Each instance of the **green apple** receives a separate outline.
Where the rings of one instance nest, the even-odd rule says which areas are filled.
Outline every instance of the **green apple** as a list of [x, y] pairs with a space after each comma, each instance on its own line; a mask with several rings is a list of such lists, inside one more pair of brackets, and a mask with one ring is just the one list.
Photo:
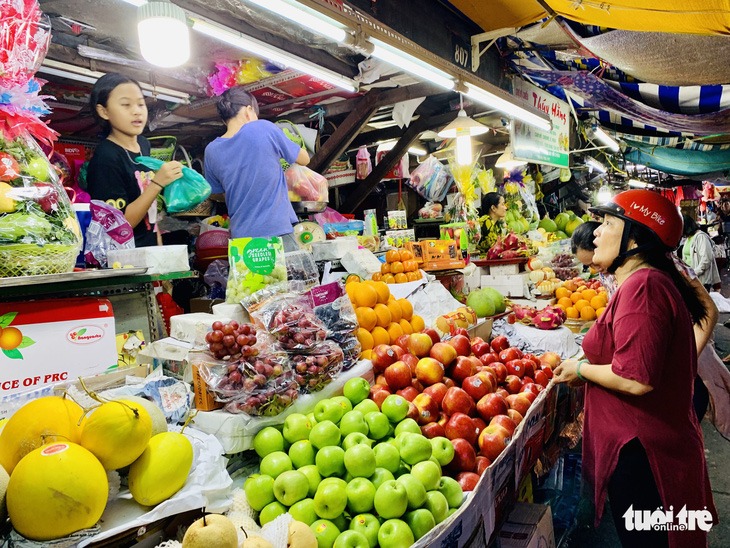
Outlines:
[[343, 396], [336, 396], [331, 398], [331, 401], [335, 402], [341, 406], [343, 410], [343, 414], [353, 410], [353, 405], [347, 397]]
[[294, 520], [302, 522], [310, 525], [318, 519], [314, 507], [314, 502], [312, 498], [306, 498], [291, 506], [288, 511]]
[[422, 506], [426, 499], [426, 490], [421, 482], [416, 477], [411, 474], [403, 474], [397, 478], [397, 482], [405, 487], [408, 499], [408, 510], [414, 510]]
[[433, 515], [426, 508], [422, 508], [407, 513], [405, 516], [405, 520], [417, 540], [421, 538], [435, 527], [436, 524]]
[[244, 485], [244, 491], [249, 504], [254, 510], [260, 511], [267, 505], [275, 500], [274, 491], [274, 478], [267, 475], [251, 475], [246, 481]]
[[344, 475], [345, 471], [344, 458], [345, 460], [345, 452], [341, 447], [335, 446], [327, 446], [318, 451], [315, 458], [318, 471], [323, 477], [340, 476]]
[[371, 439], [378, 440], [383, 438], [389, 433], [390, 423], [386, 415], [378, 411], [373, 411], [364, 416], [365, 422], [369, 431], [369, 436]]
[[440, 478], [441, 480], [441, 471], [439, 465], [429, 460], [416, 463], [411, 469], [411, 474], [419, 480], [427, 491], [433, 491], [438, 489]]
[[430, 461], [437, 465], [440, 471], [442, 470], [442, 467], [440, 463], [436, 457], [432, 454], [432, 455], [429, 460]]
[[374, 500], [374, 507], [379, 516], [386, 519], [401, 517], [406, 512], [408, 505], [408, 498], [405, 486], [394, 480], [384, 481], [377, 489]]
[[395, 479], [394, 475], [388, 470], [384, 468], [377, 467], [374, 473], [369, 479], [377, 489], [385, 482]]
[[331, 399], [324, 399], [316, 403], [314, 410], [314, 416], [318, 423], [325, 421], [330, 421], [336, 424], [338, 423], [344, 414], [343, 408], [336, 402]]
[[317, 540], [318, 548], [332, 548], [336, 539], [339, 536], [340, 532], [334, 523], [325, 519], [320, 519], [311, 524], [310, 527], [314, 533]]
[[253, 441], [253, 446], [255, 451], [261, 459], [270, 453], [283, 451], [284, 447], [284, 439], [282, 433], [274, 427], [265, 427], [256, 434]]
[[447, 519], [448, 518], [459, 510], [458, 508], [449, 508], [447, 515]]
[[306, 498], [309, 486], [307, 477], [303, 474], [297, 471], [292, 470], [281, 473], [275, 480], [274, 487], [274, 493], [277, 500], [286, 506], [291, 506], [297, 502]]
[[344, 476], [341, 478], [347, 483], [348, 483], [354, 479], [355, 479], [355, 476], [354, 476], [348, 472], [345, 472]]
[[309, 439], [303, 439], [292, 443], [288, 453], [294, 467], [298, 469], [304, 466], [314, 464], [315, 462], [315, 450]]
[[287, 512], [287, 508], [278, 501], [274, 501], [269, 504], [262, 509], [259, 518], [260, 523], [262, 526], [269, 522], [274, 520], [277, 517]]
[[371, 447], [372, 441], [366, 435], [360, 432], [352, 432], [345, 437], [342, 443], [342, 447], [346, 450], [356, 445], [361, 444]]
[[335, 525], [341, 532], [348, 529], [348, 521], [349, 517], [347, 517], [344, 513], [337, 517], [331, 520]]
[[430, 440], [432, 447], [432, 455], [435, 456], [441, 466], [446, 466], [453, 460], [454, 454], [454, 447], [450, 440], [445, 437], [435, 437]]
[[317, 489], [322, 479], [315, 464], [303, 466], [297, 470], [306, 476], [307, 478], [309, 486], [308, 491], [308, 497], [312, 498], [316, 492]]
[[32, 177], [42, 182], [48, 181], [49, 177], [49, 172], [50, 166], [46, 160], [38, 156], [36, 156], [26, 164], [25, 171]]
[[395, 436], [397, 436], [401, 433], [408, 432], [417, 434], [422, 435], [422, 432], [418, 424], [414, 419], [410, 418], [405, 418], [398, 423], [395, 427], [394, 432]]
[[373, 509], [374, 501], [376, 490], [375, 486], [367, 478], [358, 477], [348, 483], [346, 490], [348, 501], [348, 508], [351, 514], [369, 512]]
[[374, 452], [368, 445], [358, 444], [346, 450], [344, 457], [344, 465], [347, 471], [354, 477], [368, 477], [372, 476], [376, 468], [376, 460]]
[[349, 529], [357, 531], [363, 534], [367, 538], [370, 548], [376, 548], [378, 541], [378, 533], [380, 526], [379, 520], [372, 513], [365, 513], [354, 516], [350, 522]]
[[407, 464], [402, 461], [401, 461], [398, 469], [394, 475], [397, 478], [405, 474], [406, 474], [410, 473], [411, 469]]
[[368, 398], [363, 400], [359, 403], [355, 405], [353, 409], [361, 412], [364, 416], [371, 412], [380, 412], [378, 405], [372, 400]]
[[381, 406], [381, 410], [388, 418], [390, 422], [397, 423], [406, 418], [409, 408], [409, 402], [402, 396], [391, 394], [384, 399]]
[[380, 548], [409, 548], [415, 541], [414, 534], [404, 521], [397, 519], [389, 519], [381, 525], [378, 534], [378, 540]]
[[343, 387], [343, 394], [352, 403], [353, 407], [369, 397], [370, 385], [368, 381], [361, 377], [357, 377], [348, 380]]
[[431, 457], [432, 451], [432, 447], [429, 439], [420, 434], [407, 433], [403, 438], [400, 445], [400, 453], [401, 459], [409, 465], [413, 465], [422, 461], [426, 461]]
[[445, 496], [438, 491], [427, 491], [426, 500], [423, 507], [431, 512], [437, 525], [438, 524], [445, 520], [448, 516], [449, 507]]
[[276, 452], [270, 453], [261, 460], [260, 466], [260, 470], [262, 474], [270, 476], [275, 479], [282, 473], [293, 469], [292, 461], [287, 454], [282, 451], [278, 451]]
[[316, 423], [317, 422], [314, 416], [314, 413], [312, 412], [306, 415], [307, 418], [310, 422], [312, 426], [313, 427]]
[[352, 530], [347, 530], [340, 533], [335, 541], [334, 548], [369, 548], [369, 541], [362, 533]]
[[412, 433], [408, 432], [403, 432], [399, 434], [389, 442], [399, 451], [399, 455], [400, 453], [402, 443], [406, 436], [413, 435]]
[[[313, 427], [309, 439], [316, 449], [320, 449], [327, 446], [337, 446], [340, 444], [341, 434], [339, 429], [333, 421], [325, 420], [321, 422], [317, 422]], [[338, 405], [337, 409], [341, 409]]]
[[373, 449], [376, 461], [376, 467], [388, 469], [387, 470], [394, 474], [398, 471], [400, 464], [400, 455], [398, 449], [387, 443], [379, 443]]
[[362, 414], [358, 411], [353, 410], [344, 414], [339, 425], [342, 437], [354, 432], [358, 432], [367, 435], [369, 431], [368, 425], [366, 423]]
[[450, 508], [457, 508], [462, 504], [464, 496], [462, 488], [456, 480], [447, 476], [442, 476], [439, 481], [437, 489], [440, 492], [444, 495]]
[[308, 416], [298, 413], [294, 413], [286, 417], [283, 428], [283, 436], [286, 441], [292, 444], [300, 440], [308, 440], [313, 424], [307, 417]]
[[321, 482], [315, 494], [314, 499], [315, 511], [320, 518], [332, 520], [341, 515], [345, 510], [347, 503], [346, 485], [344, 482], [340, 483], [332, 482]]

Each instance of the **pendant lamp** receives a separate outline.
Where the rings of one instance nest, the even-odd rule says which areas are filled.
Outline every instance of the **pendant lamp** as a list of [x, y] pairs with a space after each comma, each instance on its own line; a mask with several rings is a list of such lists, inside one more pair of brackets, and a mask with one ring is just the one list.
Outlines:
[[516, 159], [513, 154], [511, 145], [507, 145], [504, 152], [500, 155], [496, 162], [495, 167], [503, 169], [508, 172], [519, 167], [527, 164], [527, 162], [523, 160]]
[[488, 127], [476, 121], [469, 117], [463, 107], [463, 98], [461, 98], [461, 107], [456, 118], [438, 133], [439, 138], [456, 138], [456, 160], [458, 164], [465, 165], [471, 164], [472, 160], [471, 137], [485, 133], [489, 131]]
[[188, 27], [185, 11], [168, 0], [157, 0], [146, 3], [138, 8], [138, 32], [141, 52], [144, 59], [153, 65], [166, 68], [180, 66], [188, 60], [190, 55], [190, 43]]

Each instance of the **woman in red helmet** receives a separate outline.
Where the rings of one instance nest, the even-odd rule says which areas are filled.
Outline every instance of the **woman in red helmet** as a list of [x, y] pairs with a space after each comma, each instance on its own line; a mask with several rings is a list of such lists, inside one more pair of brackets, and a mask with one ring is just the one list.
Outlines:
[[[692, 406], [693, 382], [697, 374], [697, 361], [693, 325], [706, 317], [707, 311], [696, 291], [677, 270], [669, 253], [678, 245], [682, 232], [682, 219], [674, 205], [659, 195], [647, 190], [632, 190], [618, 194], [610, 203], [590, 210], [605, 217], [596, 234], [593, 262], [616, 276], [618, 288], [605, 311], [584, 338], [583, 344], [586, 360], [566, 360], [554, 371], [557, 382], [586, 385], [583, 448], [583, 474], [594, 493], [596, 508], [596, 525], [600, 520], [607, 493], [613, 517], [623, 547], [706, 547], [709, 527], [717, 520], [705, 459], [703, 437]], [[680, 530], [689, 510], [705, 520]], [[658, 528], [651, 527], [646, 518], [653, 517]], [[662, 520], [654, 512], [658, 509], [666, 514]]]

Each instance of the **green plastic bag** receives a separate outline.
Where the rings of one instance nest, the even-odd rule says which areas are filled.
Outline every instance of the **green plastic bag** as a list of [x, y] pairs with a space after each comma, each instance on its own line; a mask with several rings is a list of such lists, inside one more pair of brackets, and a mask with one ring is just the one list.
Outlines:
[[[163, 191], [163, 195], [167, 210], [171, 214], [183, 212], [192, 209], [201, 203], [209, 197], [211, 193], [211, 188], [209, 184], [202, 175], [192, 169], [187, 167], [183, 167], [182, 172], [182, 177], [166, 186]], [[165, 162], [155, 158], [141, 156], [135, 160], [156, 172]]]

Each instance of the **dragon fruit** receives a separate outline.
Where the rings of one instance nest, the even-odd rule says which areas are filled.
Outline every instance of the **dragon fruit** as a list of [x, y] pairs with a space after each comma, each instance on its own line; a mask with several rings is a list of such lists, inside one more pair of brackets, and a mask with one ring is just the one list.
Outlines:
[[551, 305], [549, 305], [543, 309], [544, 311], [553, 313], [557, 315], [560, 319], [561, 323], [566, 321], [565, 320], [567, 319], [567, 315], [565, 311], [561, 308], [557, 306]]
[[529, 320], [537, 314], [537, 310], [531, 307], [513, 304], [512, 309], [515, 316], [518, 321]]
[[560, 326], [562, 322], [558, 315], [553, 312], [543, 310], [535, 316], [532, 320], [532, 324], [539, 329], [547, 330], [556, 328]]
[[513, 250], [517, 249], [520, 243], [520, 238], [513, 232], [511, 232], [505, 236], [503, 242], [503, 246], [505, 250]]

